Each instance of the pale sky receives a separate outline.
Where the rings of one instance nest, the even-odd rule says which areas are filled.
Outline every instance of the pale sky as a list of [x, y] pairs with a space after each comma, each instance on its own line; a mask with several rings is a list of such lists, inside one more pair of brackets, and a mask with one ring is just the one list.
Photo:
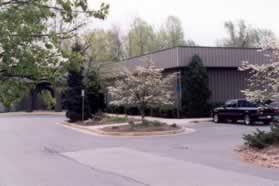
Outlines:
[[156, 28], [159, 28], [160, 24], [165, 21], [166, 17], [169, 15], [177, 16], [182, 22], [186, 39], [193, 39], [197, 44], [205, 46], [214, 46], [217, 39], [222, 39], [225, 35], [225, 31], [223, 25], [225, 21], [229, 20], [236, 21], [234, 20], [244, 19], [247, 23], [256, 27], [271, 29], [278, 37], [279, 33], [279, 24], [278, 20], [279, 16], [279, 0], [88, 0], [91, 7], [95, 7], [101, 2], [105, 2], [110, 4], [110, 12], [108, 18], [104, 21], [94, 21], [91, 27], [109, 28], [112, 24], [120, 27], [123, 32], [127, 31], [130, 24], [135, 17], [141, 17]]

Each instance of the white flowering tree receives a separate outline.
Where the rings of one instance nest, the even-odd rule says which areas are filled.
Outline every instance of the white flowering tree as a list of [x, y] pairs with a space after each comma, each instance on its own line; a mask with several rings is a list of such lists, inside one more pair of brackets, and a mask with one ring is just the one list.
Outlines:
[[242, 91], [249, 100], [256, 101], [264, 102], [270, 100], [270, 101], [279, 100], [279, 41], [267, 41], [263, 44], [263, 48], [260, 52], [266, 57], [270, 59], [270, 63], [259, 65], [249, 64], [249, 62], [244, 62], [240, 69], [240, 70], [245, 71], [249, 71], [250, 75], [248, 82], [248, 88]]
[[[98, 10], [89, 10], [87, 0], [0, 0], [0, 101], [8, 107], [16, 99], [22, 96], [28, 87], [33, 85], [42, 80], [46, 80], [52, 82], [62, 78], [61, 70], [63, 70], [64, 64], [67, 60], [63, 56], [59, 47], [59, 42], [66, 38], [71, 38], [81, 25], [76, 25], [74, 22], [80, 14], [87, 16], [91, 16], [103, 19], [107, 16], [108, 5], [102, 4]], [[62, 25], [68, 25], [68, 29], [56, 31], [51, 23], [55, 23], [58, 17]]]
[[117, 80], [114, 86], [109, 88], [109, 92], [112, 97], [110, 104], [119, 106], [124, 105], [136, 105], [141, 114], [142, 123], [145, 116], [145, 109], [163, 105], [170, 105], [174, 103], [171, 88], [171, 83], [175, 75], [169, 75], [163, 78], [162, 69], [156, 68], [152, 62], [147, 60], [143, 66], [138, 66], [132, 71], [127, 70], [120, 75], [122, 75], [119, 80]]

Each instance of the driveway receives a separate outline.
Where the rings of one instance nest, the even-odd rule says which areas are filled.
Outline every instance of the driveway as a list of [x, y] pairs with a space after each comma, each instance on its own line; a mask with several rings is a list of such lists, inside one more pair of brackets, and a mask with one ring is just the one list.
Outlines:
[[[241, 135], [255, 130], [257, 126], [249, 126], [226, 124], [215, 124], [204, 121], [198, 123], [184, 124], [197, 130], [192, 134], [163, 137], [100, 137], [79, 132], [65, 127], [60, 124], [65, 118], [61, 116], [4, 116], [0, 116], [0, 186], [118, 186], [186, 186], [244, 185], [256, 186], [279, 185], [278, 169], [262, 168], [239, 161], [237, 154], [232, 150], [238, 145], [242, 143]], [[264, 129], [268, 127], [259, 127]]]

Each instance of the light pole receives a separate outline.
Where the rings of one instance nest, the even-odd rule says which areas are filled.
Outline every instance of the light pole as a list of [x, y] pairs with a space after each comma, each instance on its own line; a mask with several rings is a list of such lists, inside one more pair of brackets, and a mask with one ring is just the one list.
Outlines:
[[83, 88], [81, 92], [82, 100], [82, 121], [84, 121], [84, 107], [85, 95], [85, 91]]

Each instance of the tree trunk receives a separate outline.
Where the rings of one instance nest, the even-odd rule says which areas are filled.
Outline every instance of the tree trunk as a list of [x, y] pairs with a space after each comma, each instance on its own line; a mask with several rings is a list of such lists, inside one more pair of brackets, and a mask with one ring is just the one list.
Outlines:
[[142, 124], [143, 124], [145, 116], [145, 114], [144, 107], [140, 107], [141, 119]]

